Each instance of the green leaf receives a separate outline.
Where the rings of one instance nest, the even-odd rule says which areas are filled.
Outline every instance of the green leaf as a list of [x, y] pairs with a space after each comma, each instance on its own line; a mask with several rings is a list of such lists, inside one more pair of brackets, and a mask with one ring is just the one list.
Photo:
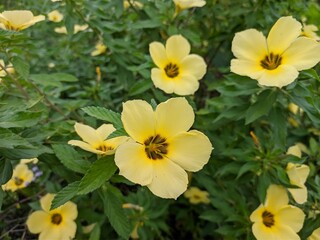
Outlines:
[[19, 57], [13, 57], [11, 61], [15, 70], [16, 71], [25, 79], [27, 79], [29, 75], [30, 67], [30, 65], [25, 61]]
[[90, 162], [82, 159], [82, 156], [75, 150], [70, 145], [64, 144], [53, 144], [52, 147], [56, 155], [63, 165], [69, 169], [76, 172], [81, 173], [85, 173], [90, 166]]
[[13, 171], [11, 161], [7, 159], [1, 159], [0, 162], [0, 185], [4, 184], [10, 180], [12, 176]]
[[51, 209], [49, 210], [52, 210], [64, 204], [74, 197], [75, 196], [76, 196], [80, 181], [76, 181], [76, 182], [71, 183], [59, 191], [54, 198], [51, 205]]
[[244, 174], [249, 171], [256, 172], [259, 168], [260, 164], [258, 162], [254, 161], [249, 161], [251, 162], [246, 162], [244, 165], [243, 164], [239, 170], [238, 174], [236, 178], [237, 179], [238, 179]]
[[287, 117], [283, 110], [283, 109], [277, 107], [272, 109], [269, 115], [269, 118], [273, 135], [273, 142], [276, 149], [279, 149], [284, 150], [286, 145], [287, 133]]
[[246, 124], [248, 124], [254, 121], [264, 115], [268, 114], [268, 113], [272, 107], [273, 103], [276, 101], [277, 97], [277, 91], [276, 91], [272, 89], [271, 90], [267, 89], [258, 95], [256, 102], [254, 104], [250, 106], [246, 113], [245, 125]]
[[100, 240], [101, 229], [99, 224], [96, 224], [90, 234], [90, 236], [89, 240]]
[[115, 172], [117, 168], [114, 162], [113, 157], [114, 156], [107, 156], [99, 159], [95, 161], [87, 171], [84, 176], [81, 180], [78, 191], [78, 194], [86, 194], [93, 191], [98, 188], [104, 183], [110, 179]]
[[83, 111], [89, 115], [98, 119], [106, 121], [114, 124], [115, 128], [120, 128], [122, 127], [121, 116], [120, 114], [108, 109], [101, 107], [88, 106], [88, 107], [81, 108]]
[[130, 27], [133, 29], [141, 29], [150, 28], [154, 28], [158, 27], [162, 25], [161, 21], [154, 19], [150, 20], [144, 20], [136, 22]]
[[0, 212], [1, 212], [3, 201], [5, 193], [0, 186]]
[[20, 127], [18, 128], [25, 127], [30, 127], [36, 125], [40, 121], [42, 114], [41, 112], [22, 112], [15, 114], [11, 115], [9, 114], [5, 115], [0, 118], [0, 127], [5, 128], [11, 128]]
[[130, 88], [129, 92], [129, 96], [133, 96], [144, 93], [145, 92], [148, 90], [154, 85], [152, 81], [150, 80], [142, 80], [137, 82]]
[[107, 139], [110, 139], [115, 137], [124, 136], [128, 136], [127, 132], [124, 130], [126, 129], [120, 128], [118, 129], [117, 129], [108, 136]]
[[0, 140], [1, 138], [0, 144], [0, 148], [7, 148], [11, 149], [17, 146], [19, 146], [32, 147], [32, 146], [28, 141], [16, 134], [7, 129], [0, 128]]

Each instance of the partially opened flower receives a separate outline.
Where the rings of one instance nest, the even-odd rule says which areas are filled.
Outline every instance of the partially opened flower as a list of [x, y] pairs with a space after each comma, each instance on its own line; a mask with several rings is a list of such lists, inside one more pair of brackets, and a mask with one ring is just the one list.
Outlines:
[[50, 11], [52, 12], [48, 13], [48, 20], [54, 22], [60, 22], [62, 21], [64, 16], [57, 10], [53, 10], [55, 11]]
[[99, 42], [95, 45], [95, 50], [91, 52], [91, 56], [95, 56], [105, 53], [107, 49], [107, 46], [105, 45], [103, 44], [105, 43]]
[[151, 105], [142, 100], [134, 100], [128, 101], [123, 104], [123, 110], [121, 118], [125, 129], [132, 139], [119, 146], [115, 154], [115, 162], [120, 170], [120, 174], [135, 183], [148, 187], [154, 195], [164, 198], [173, 198], [175, 199], [187, 189], [188, 179], [187, 171], [199, 171], [208, 161], [212, 150], [212, 146], [208, 138], [201, 132], [194, 130], [188, 131], [193, 124], [195, 115], [192, 108], [188, 103], [185, 98], [172, 98], [165, 102], [159, 104], [154, 111]]
[[34, 211], [28, 218], [26, 224], [28, 228], [31, 233], [36, 234], [40, 233], [39, 240], [50, 240], [48, 239], [57, 240], [69, 240], [74, 238], [76, 232], [77, 226], [74, 220], [77, 218], [78, 213], [77, 209], [77, 205], [70, 201], [55, 209], [51, 210], [50, 209], [52, 201], [55, 195], [53, 194], [47, 194], [39, 200], [40, 202], [42, 210]]
[[67, 143], [71, 145], [77, 146], [87, 151], [102, 155], [109, 155], [114, 154], [115, 150], [121, 143], [125, 142], [128, 138], [123, 136], [119, 137], [112, 138], [107, 140], [106, 139], [111, 133], [115, 131], [115, 129], [112, 124], [105, 124], [101, 125], [97, 130], [89, 126], [80, 123], [76, 123], [74, 127], [76, 132], [80, 136], [83, 141], [75, 140], [71, 140]]
[[252, 229], [253, 233], [257, 240], [270, 240], [268, 239], [277, 240], [300, 240], [300, 238], [297, 234], [300, 230], [302, 228], [305, 216], [302, 210], [292, 205], [288, 205], [289, 199], [286, 190], [282, 186], [276, 185], [270, 185], [267, 191], [266, 199], [263, 205], [262, 203], [251, 215], [250, 219], [253, 223]]
[[2, 23], [1, 27], [7, 30], [18, 31], [19, 31], [29, 27], [34, 24], [41, 21], [45, 20], [45, 16], [41, 15], [35, 16], [32, 15], [34, 14], [30, 11], [24, 10], [14, 10], [12, 11], [5, 11], [1, 13], [0, 14], [0, 23]]
[[167, 93], [175, 93], [179, 95], [188, 95], [193, 94], [199, 87], [199, 80], [206, 74], [206, 64], [204, 60], [201, 56], [194, 54], [190, 54], [190, 43], [181, 35], [173, 35], [166, 42], [166, 46], [159, 42], [152, 42], [149, 46], [150, 55], [157, 68], [153, 68], [151, 72], [151, 78], [157, 88], [159, 88]]
[[293, 82], [298, 77], [299, 71], [311, 68], [319, 62], [320, 58], [320, 44], [312, 39], [305, 37], [299, 37], [302, 25], [290, 16], [285, 17], [281, 17], [274, 25], [271, 29], [267, 38], [260, 32], [255, 29], [251, 29], [236, 33], [232, 43], [232, 51], [236, 58], [231, 60], [231, 71], [237, 74], [250, 77], [257, 80], [260, 85], [268, 86], [283, 87]]
[[14, 169], [13, 170], [13, 174], [11, 178], [6, 184], [2, 185], [2, 189], [6, 191], [11, 191], [13, 192], [19, 189], [24, 188], [28, 185], [29, 185], [32, 180], [34, 175], [32, 171], [30, 170], [29, 169], [27, 165], [25, 164], [19, 163], [21, 164], [16, 165]]
[[183, 194], [184, 196], [185, 197], [189, 199], [190, 203], [195, 204], [203, 203], [208, 204], [210, 201], [208, 197], [209, 197], [209, 193], [207, 191], [203, 191], [196, 187], [191, 187]]
[[307, 240], [319, 240], [320, 238], [320, 228], [318, 228], [312, 232], [311, 236], [309, 236]]
[[179, 14], [182, 10], [194, 7], [203, 7], [206, 3], [206, 1], [204, 0], [173, 0], [174, 3], [176, 7], [175, 14], [175, 15]]
[[301, 35], [315, 40], [320, 40], [320, 38], [317, 34], [316, 32], [319, 30], [318, 27], [312, 24], [308, 25], [303, 25], [303, 27]]

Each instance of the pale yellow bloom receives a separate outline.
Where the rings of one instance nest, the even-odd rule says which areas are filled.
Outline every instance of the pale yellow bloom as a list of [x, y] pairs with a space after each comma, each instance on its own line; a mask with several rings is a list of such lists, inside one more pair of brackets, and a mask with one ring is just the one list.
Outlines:
[[195, 204], [203, 203], [207, 204], [210, 203], [209, 197], [209, 193], [207, 191], [203, 191], [196, 187], [191, 187], [184, 193], [184, 197], [188, 198], [190, 202], [190, 203]]
[[317, 34], [316, 32], [319, 30], [317, 26], [311, 24], [309, 25], [303, 25], [303, 27], [301, 35], [315, 40], [320, 40], [320, 38]]
[[318, 229], [315, 229], [311, 235], [311, 236], [308, 237], [307, 240], [319, 240], [320, 238], [320, 228], [316, 228]]
[[300, 108], [300, 107], [293, 103], [289, 103], [288, 106], [289, 111], [296, 115], [296, 114], [301, 113], [299, 114], [303, 113], [303, 109]]
[[172, 98], [165, 102], [161, 103], [153, 110], [152, 106], [143, 100], [132, 100], [124, 103], [121, 117], [124, 128], [131, 138], [130, 140], [120, 145], [115, 154], [115, 162], [120, 170], [120, 174], [135, 183], [148, 187], [153, 194], [163, 198], [173, 198], [175, 199], [187, 189], [188, 179], [187, 171], [195, 172], [200, 170], [208, 161], [212, 150], [212, 146], [209, 139], [201, 132], [194, 130], [188, 131], [194, 123], [195, 116], [192, 108], [188, 103], [185, 98]]
[[[123, 5], [124, 9], [126, 9], [130, 7], [132, 5], [134, 7], [139, 9], [143, 8], [143, 4], [138, 1], [132, 0], [125, 0], [123, 1]], [[131, 5], [130, 4], [131, 2]]]
[[32, 158], [30, 159], [22, 159], [21, 158], [20, 163], [26, 164], [30, 163], [37, 164], [39, 160], [36, 158]]
[[157, 88], [159, 88], [167, 93], [175, 93], [179, 95], [188, 95], [193, 94], [199, 87], [199, 80], [202, 79], [206, 72], [206, 64], [204, 60], [201, 56], [194, 54], [190, 54], [190, 43], [181, 35], [173, 35], [166, 42], [166, 46], [159, 42], [152, 42], [149, 46], [150, 55], [157, 68], [153, 68], [151, 72], [151, 78]]
[[50, 209], [52, 201], [55, 195], [53, 194], [47, 194], [39, 200], [40, 202], [42, 210], [34, 211], [28, 218], [26, 224], [28, 228], [31, 233], [36, 234], [40, 233], [38, 240], [50, 240], [48, 239], [57, 240], [69, 240], [74, 238], [76, 232], [77, 226], [74, 220], [77, 218], [78, 213], [77, 209], [77, 205], [70, 201], [59, 207], [55, 209], [51, 210]]
[[302, 152], [301, 154], [301, 150], [299, 146], [299, 145], [296, 144], [296, 145], [289, 147], [286, 154], [289, 155], [289, 154], [297, 157], [301, 158]]
[[91, 52], [91, 56], [95, 56], [105, 53], [107, 49], [107, 46], [105, 45], [101, 42], [97, 43], [95, 46], [95, 50]]
[[55, 11], [50, 11], [52, 12], [48, 13], [48, 20], [54, 22], [60, 22], [62, 21], [64, 16], [57, 10], [53, 10]]
[[299, 71], [311, 68], [319, 62], [320, 58], [320, 44], [312, 39], [305, 37], [300, 37], [302, 25], [296, 20], [290, 16], [285, 17], [281, 17], [274, 25], [271, 29], [267, 38], [260, 32], [255, 29], [251, 29], [236, 33], [232, 43], [232, 51], [236, 58], [231, 60], [231, 71], [237, 74], [250, 77], [257, 80], [260, 85], [268, 86], [283, 87], [293, 82], [298, 77]]
[[25, 164], [20, 163], [14, 168], [12, 177], [11, 178], [6, 184], [2, 185], [2, 189], [6, 191], [11, 191], [13, 192], [19, 189], [24, 188], [32, 181], [34, 175], [32, 171], [30, 170], [29, 169], [27, 165]]
[[90, 224], [86, 226], [82, 226], [82, 232], [86, 234], [89, 234], [93, 230], [97, 223], [93, 223], [91, 224]]
[[[75, 25], [74, 26], [74, 30], [73, 34], [75, 34], [81, 31], [83, 31], [87, 29], [88, 27], [88, 25], [87, 24], [83, 25], [79, 25], [77, 24]], [[54, 31], [57, 33], [63, 34], [67, 34], [67, 30], [65, 26], [61, 27], [58, 27], [54, 28]]]
[[29, 27], [37, 22], [45, 20], [45, 16], [41, 15], [35, 16], [32, 15], [34, 14], [30, 11], [24, 10], [14, 10], [12, 11], [5, 11], [1, 13], [0, 14], [0, 23], [2, 23], [2, 25], [0, 25], [3, 29], [15, 31], [19, 31]]
[[173, 0], [174, 3], [176, 8], [175, 13], [175, 15], [179, 14], [181, 11], [189, 8], [198, 7], [203, 7], [206, 3], [206, 1], [204, 0]]
[[71, 140], [67, 143], [72, 145], [77, 146], [87, 151], [102, 155], [113, 155], [117, 147], [129, 138], [123, 136], [119, 137], [112, 138], [107, 140], [106, 139], [110, 134], [116, 130], [112, 124], [105, 124], [101, 125], [97, 130], [87, 125], [79, 123], [75, 123], [75, 130], [80, 137], [84, 141], [75, 140]]
[[302, 228], [305, 216], [302, 210], [292, 205], [288, 205], [289, 199], [286, 190], [282, 186], [276, 185], [270, 185], [267, 191], [266, 199], [263, 205], [262, 203], [251, 215], [250, 219], [253, 223], [252, 229], [253, 233], [257, 240], [270, 240], [268, 239], [277, 240], [300, 240], [300, 238], [297, 234], [300, 230]]

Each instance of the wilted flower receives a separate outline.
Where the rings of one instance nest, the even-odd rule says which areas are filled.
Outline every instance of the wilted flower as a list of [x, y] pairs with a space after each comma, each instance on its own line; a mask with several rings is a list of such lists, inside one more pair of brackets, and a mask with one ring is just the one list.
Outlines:
[[107, 46], [105, 45], [101, 42], [97, 43], [95, 46], [95, 50], [91, 52], [91, 56], [95, 56], [105, 53], [107, 49]]
[[16, 166], [13, 170], [13, 174], [11, 178], [6, 184], [2, 185], [3, 190], [7, 191], [11, 191], [13, 192], [17, 190], [18, 189], [24, 188], [32, 181], [33, 177], [33, 172], [30, 170], [29, 169], [27, 165], [21, 163], [17, 165]]
[[176, 7], [175, 14], [175, 16], [181, 12], [182, 10], [194, 7], [203, 7], [206, 3], [206, 1], [204, 0], [173, 0], [174, 3]]
[[257, 240], [265, 240], [269, 239], [278, 240], [283, 240], [287, 239], [294, 240], [300, 240], [300, 237], [296, 234], [302, 228], [305, 216], [302, 210], [292, 205], [288, 205], [289, 199], [286, 190], [282, 186], [276, 185], [270, 185], [267, 191], [266, 199], [264, 204], [262, 204], [251, 214], [250, 219], [253, 223], [252, 229], [253, 233]]
[[[75, 25], [74, 26], [74, 30], [73, 34], [75, 34], [81, 31], [83, 31], [87, 29], [88, 27], [88, 25], [87, 24], [83, 25], [79, 25], [77, 24]], [[67, 30], [65, 26], [61, 27], [54, 28], [54, 31], [57, 33], [63, 34], [67, 34]]]
[[312, 233], [311, 236], [308, 237], [307, 240], [319, 240], [320, 238], [320, 228], [315, 229]]
[[27, 10], [15, 10], [11, 11], [5, 11], [0, 14], [0, 23], [2, 23], [2, 25], [0, 25], [3, 29], [15, 31], [20, 31], [36, 23], [45, 19], [45, 16], [41, 15], [35, 16], [34, 17], [32, 12]]
[[52, 12], [48, 13], [48, 20], [54, 22], [60, 22], [62, 21], [64, 16], [57, 10], [53, 10], [55, 11], [50, 11]]
[[123, 1], [123, 5], [124, 9], [126, 9], [130, 7], [131, 5], [136, 8], [140, 9], [143, 8], [143, 4], [138, 1], [132, 0], [125, 0]]
[[77, 205], [70, 201], [59, 207], [53, 210], [50, 210], [51, 204], [55, 194], [47, 194], [39, 200], [40, 202], [42, 210], [35, 211], [29, 216], [26, 223], [28, 228], [31, 233], [36, 234], [40, 233], [39, 240], [46, 240], [50, 239], [59, 240], [69, 240], [74, 238], [76, 232], [77, 226], [74, 220], [77, 218], [78, 213], [77, 209]]
[[184, 193], [184, 197], [188, 198], [190, 202], [190, 203], [195, 204], [203, 203], [207, 204], [210, 203], [209, 197], [208, 199], [209, 193], [207, 191], [203, 191], [196, 187], [191, 187]]
[[249, 77], [258, 81], [260, 85], [269, 86], [275, 86], [280, 88], [293, 82], [298, 77], [299, 71], [311, 68], [319, 62], [320, 58], [320, 44], [310, 38], [304, 37], [298, 37], [301, 33], [301, 24], [290, 16], [285, 17], [281, 17], [274, 25], [271, 29], [267, 38], [260, 32], [255, 29], [251, 29], [236, 33], [232, 43], [232, 51], [236, 58], [231, 60], [231, 71], [237, 74]]
[[302, 30], [301, 35], [315, 40], [320, 40], [320, 38], [317, 34], [316, 32], [319, 30], [317, 26], [310, 24], [312, 25], [303, 25], [303, 29]]
[[199, 87], [199, 80], [206, 74], [206, 64], [204, 60], [201, 56], [194, 54], [190, 54], [190, 43], [181, 35], [173, 35], [166, 42], [166, 46], [159, 42], [152, 42], [149, 46], [150, 55], [157, 68], [153, 68], [151, 72], [151, 78], [157, 88], [159, 88], [167, 93], [175, 93], [179, 95], [186, 95], [193, 94]]
[[109, 155], [113, 154], [118, 146], [129, 138], [122, 136], [113, 138], [106, 140], [109, 135], [116, 130], [112, 124], [105, 124], [101, 125], [97, 130], [87, 125], [81, 124], [79, 123], [75, 123], [75, 130], [80, 137], [84, 141], [75, 140], [71, 140], [67, 143], [72, 145], [77, 146], [87, 151], [103, 155]]
[[115, 162], [120, 170], [120, 175], [122, 175], [131, 181], [148, 187], [154, 195], [164, 198], [173, 198], [175, 199], [187, 189], [188, 181], [188, 176], [186, 171], [199, 171], [208, 161], [212, 150], [212, 146], [208, 138], [201, 132], [194, 130], [188, 131], [193, 124], [195, 115], [192, 108], [188, 103], [185, 98], [172, 98], [165, 102], [159, 104], [154, 111], [151, 105], [142, 100], [134, 100], [128, 101], [123, 104], [123, 109], [121, 118], [125, 129], [131, 138], [130, 140], [120, 145], [115, 154]]

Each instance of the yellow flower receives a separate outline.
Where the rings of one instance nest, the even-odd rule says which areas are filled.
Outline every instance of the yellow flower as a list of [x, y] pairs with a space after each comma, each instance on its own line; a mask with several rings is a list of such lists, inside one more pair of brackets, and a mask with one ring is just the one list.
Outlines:
[[35, 211], [29, 216], [26, 223], [28, 228], [31, 233], [36, 234], [40, 233], [39, 240], [50, 240], [48, 239], [57, 240], [65, 240], [74, 239], [77, 227], [77, 226], [74, 220], [77, 218], [78, 213], [77, 209], [77, 205], [70, 201], [59, 207], [55, 209], [50, 211], [51, 204], [55, 194], [47, 194], [39, 200], [40, 202], [42, 210]]
[[71, 140], [67, 143], [71, 145], [77, 146], [87, 151], [103, 155], [109, 155], [114, 154], [116, 148], [122, 143], [128, 139], [127, 137], [117, 137], [105, 140], [111, 133], [115, 131], [115, 129], [112, 124], [105, 124], [101, 125], [98, 129], [94, 129], [91, 127], [80, 123], [76, 123], [74, 127], [76, 132], [80, 136], [83, 141], [75, 140]]
[[312, 25], [303, 25], [303, 27], [301, 35], [315, 40], [320, 40], [320, 38], [317, 34], [316, 32], [319, 30], [317, 26], [310, 24]]
[[61, 22], [64, 16], [57, 10], [53, 10], [55, 11], [50, 11], [52, 12], [48, 13], [48, 20], [54, 22]]
[[310, 38], [302, 37], [298, 37], [301, 33], [301, 24], [290, 16], [285, 17], [281, 17], [274, 25], [271, 29], [267, 38], [260, 32], [255, 29], [251, 29], [236, 33], [232, 43], [232, 51], [236, 58], [231, 60], [231, 71], [237, 74], [250, 77], [257, 80], [260, 85], [269, 86], [275, 86], [280, 88], [293, 82], [298, 77], [299, 71], [311, 68], [319, 62], [320, 58], [320, 44]]
[[132, 0], [124, 0], [123, 5], [124, 9], [126, 9], [130, 7], [131, 5], [136, 8], [140, 9], [143, 8], [143, 4], [138, 1]]
[[286, 190], [282, 187], [278, 185], [270, 185], [267, 191], [266, 199], [264, 204], [262, 204], [251, 214], [250, 219], [253, 223], [252, 229], [253, 233], [257, 240], [267, 240], [271, 239], [276, 240], [300, 240], [300, 237], [296, 233], [302, 228], [305, 216], [302, 210], [292, 205], [288, 205], [289, 199]]
[[153, 42], [149, 45], [149, 49], [152, 60], [158, 68], [153, 68], [151, 72], [151, 78], [157, 88], [159, 88], [167, 93], [175, 93], [179, 95], [186, 95], [193, 94], [199, 87], [199, 80], [206, 74], [206, 64], [203, 58], [195, 54], [190, 54], [190, 43], [181, 35], [173, 35], [166, 42], [166, 46], [165, 46], [159, 42]]
[[173, 0], [174, 3], [176, 7], [175, 14], [175, 16], [181, 12], [182, 10], [194, 7], [203, 7], [206, 3], [206, 1], [204, 0]]
[[[4, 78], [7, 74], [5, 70], [3, 70], [0, 66], [0, 80], [3, 76]], [[6, 69], [5, 63], [4, 63], [3, 59], [0, 59], [0, 65]]]
[[301, 154], [301, 150], [298, 144], [295, 145], [290, 147], [289, 147], [286, 154], [289, 155], [289, 154], [297, 157], [301, 158], [302, 152]]
[[320, 228], [316, 228], [318, 229], [315, 229], [311, 235], [312, 236], [309, 236], [307, 240], [319, 240], [320, 238]]
[[28, 169], [27, 165], [25, 164], [20, 163], [14, 168], [12, 177], [11, 178], [6, 184], [2, 185], [3, 190], [7, 191], [11, 191], [13, 192], [17, 190], [18, 189], [25, 188], [32, 180], [34, 175], [32, 171]]
[[105, 45], [101, 42], [97, 43], [95, 46], [95, 50], [91, 52], [91, 56], [95, 56], [105, 53], [107, 49], [107, 46]]
[[208, 197], [209, 195], [209, 193], [205, 191], [201, 191], [199, 188], [195, 187], [191, 187], [184, 193], [184, 197], [188, 198], [190, 202], [190, 203], [195, 204], [203, 203], [207, 204], [211, 202], [210, 201]]
[[[74, 30], [73, 34], [75, 34], [81, 31], [83, 31], [87, 29], [88, 27], [88, 25], [87, 24], [83, 25], [79, 25], [77, 24], [75, 25], [74, 26]], [[61, 27], [58, 27], [54, 28], [54, 31], [57, 33], [63, 34], [67, 34], [67, 30], [65, 26]]]
[[23, 10], [15, 10], [11, 11], [5, 11], [1, 13], [0, 14], [0, 23], [2, 23], [1, 27], [7, 30], [18, 31], [19, 31], [29, 27], [30, 26], [36, 23], [45, 19], [45, 16], [41, 15], [35, 16], [34, 17], [31, 11]]
[[175, 199], [187, 189], [188, 179], [187, 171], [199, 171], [208, 161], [212, 150], [212, 146], [209, 139], [201, 132], [194, 130], [188, 131], [193, 124], [195, 115], [192, 108], [188, 103], [185, 98], [172, 98], [165, 102], [159, 104], [155, 110], [146, 102], [142, 100], [136, 100], [128, 101], [123, 104], [122, 121], [125, 129], [131, 139], [119, 146], [115, 154], [115, 162], [120, 170], [120, 174], [133, 182], [149, 188], [153, 194], [163, 198], [173, 198]]
[[20, 163], [26, 164], [31, 163], [35, 164], [38, 163], [39, 160], [36, 158], [33, 158], [29, 159], [22, 159], [21, 158]]

